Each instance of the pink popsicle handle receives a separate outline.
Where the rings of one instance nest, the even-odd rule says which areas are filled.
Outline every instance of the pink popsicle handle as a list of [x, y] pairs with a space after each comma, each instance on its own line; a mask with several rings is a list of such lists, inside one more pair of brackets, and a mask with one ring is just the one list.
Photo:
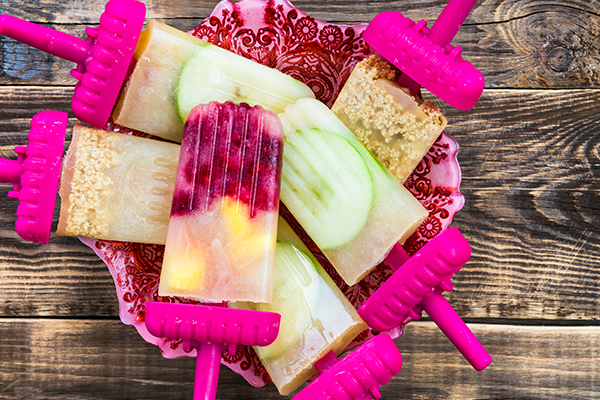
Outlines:
[[428, 35], [429, 39], [434, 43], [442, 47], [451, 43], [457, 33], [460, 29], [476, 2], [478, 0], [450, 0], [434, 23]]
[[442, 331], [468, 361], [477, 371], [481, 371], [487, 367], [492, 361], [491, 357], [479, 341], [453, 308], [441, 294], [436, 292], [433, 292], [425, 297], [421, 303], [422, 307]]
[[4, 14], [0, 16], [0, 34], [36, 48], [45, 52], [79, 64], [85, 62], [89, 52], [89, 44], [85, 41], [79, 38], [33, 23]]
[[220, 366], [221, 354], [226, 346], [208, 343], [201, 343], [197, 348], [197, 354], [193, 398], [195, 400], [215, 400], [218, 385]]

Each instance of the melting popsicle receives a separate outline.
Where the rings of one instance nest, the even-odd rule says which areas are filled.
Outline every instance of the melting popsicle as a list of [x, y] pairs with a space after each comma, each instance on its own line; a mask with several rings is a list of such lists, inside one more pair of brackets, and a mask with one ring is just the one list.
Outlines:
[[464, 322], [442, 295], [442, 291], [449, 291], [453, 288], [451, 278], [469, 260], [471, 253], [471, 247], [457, 228], [449, 228], [434, 238], [411, 258], [398, 243], [388, 256], [385, 262], [396, 272], [373, 293], [358, 310], [359, 314], [372, 329], [384, 331], [420, 318], [422, 310], [426, 312], [476, 370], [481, 371], [491, 363], [491, 357]]
[[287, 107], [285, 113], [280, 114], [284, 129], [285, 142], [281, 192], [282, 201], [333, 265], [347, 284], [352, 285], [359, 281], [384, 259], [396, 242], [404, 242], [417, 228], [428, 214], [424, 207], [389, 173], [352, 133], [325, 105], [314, 99], [302, 99]]
[[255, 348], [256, 352], [282, 396], [290, 394], [311, 377], [322, 374], [294, 398], [327, 398], [324, 393], [349, 390], [349, 399], [375, 394], [380, 386], [386, 383], [400, 371], [402, 359], [397, 347], [388, 335], [381, 335], [362, 345], [339, 363], [337, 357], [366, 326], [357, 314], [355, 309], [284, 219], [280, 217], [278, 227], [273, 300], [270, 304], [234, 303], [233, 307], [281, 313], [281, 325], [279, 337], [269, 346]]
[[6, 15], [0, 16], [0, 34], [79, 64], [71, 73], [78, 81], [72, 101], [73, 112], [79, 120], [97, 128], [103, 128], [114, 110], [113, 119], [117, 124], [179, 142], [183, 131], [183, 125], [190, 110], [198, 104], [226, 100], [262, 105], [279, 113], [289, 104], [302, 97], [315, 97], [310, 88], [289, 76], [208, 43], [156, 21], [148, 21], [147, 29], [141, 32], [145, 16], [145, 4], [135, 0], [110, 0], [100, 19], [100, 27], [87, 29], [88, 39], [84, 40]]

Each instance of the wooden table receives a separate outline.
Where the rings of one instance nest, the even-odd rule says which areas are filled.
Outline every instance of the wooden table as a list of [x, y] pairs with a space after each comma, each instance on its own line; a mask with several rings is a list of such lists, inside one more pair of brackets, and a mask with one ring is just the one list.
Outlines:
[[[471, 260], [454, 279], [456, 289], [446, 296], [493, 356], [493, 364], [481, 373], [473, 370], [431, 321], [411, 322], [397, 343], [404, 356], [403, 371], [381, 390], [385, 399], [576, 399], [600, 397], [600, 257], [599, 198], [600, 187], [600, 0], [480, 0], [452, 44], [463, 46], [465, 57], [484, 73], [487, 87], [474, 110], [460, 112], [439, 101], [449, 121], [447, 131], [461, 144], [462, 190], [467, 203], [453, 221], [474, 247]], [[23, 242], [13, 231], [17, 202], [6, 198], [10, 185], [1, 185], [0, 204], [0, 399], [192, 399], [194, 359], [164, 359], [157, 348], [144, 342], [133, 328], [120, 323], [114, 283], [104, 263], [77, 239], [52, 235], [49, 246]], [[69, 75], [70, 64], [3, 38], [0, 42], [0, 156], [14, 158], [13, 147], [25, 144], [31, 116], [47, 108], [67, 111], [74, 81]], [[395, 8], [414, 20], [434, 21], [446, 0], [385, 1], [297, 0], [294, 4], [316, 18], [337, 23], [365, 23], [382, 11]], [[11, 0], [0, 3], [0, 11], [82, 36], [86, 25], [96, 25], [105, 0], [35, 2]], [[147, 0], [148, 18], [156, 18], [182, 30], [190, 30], [211, 12], [217, 0]], [[250, 399], [281, 398], [272, 384], [260, 389], [250, 387], [244, 379], [222, 366], [218, 399]]]

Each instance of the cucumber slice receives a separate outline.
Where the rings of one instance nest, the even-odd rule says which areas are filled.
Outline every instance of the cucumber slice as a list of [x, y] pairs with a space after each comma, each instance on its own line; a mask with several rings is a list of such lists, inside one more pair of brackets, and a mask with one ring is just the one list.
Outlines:
[[318, 298], [322, 281], [313, 262], [309, 256], [291, 244], [281, 242], [277, 242], [276, 248], [273, 287], [273, 297], [271, 303], [258, 303], [256, 307], [259, 310], [280, 313], [282, 317], [278, 337], [271, 345], [260, 348], [259, 352], [260, 358], [264, 360], [278, 357], [287, 351], [293, 346], [300, 347], [304, 333], [313, 327], [314, 322], [311, 316], [313, 308], [318, 307]]
[[216, 46], [206, 43], [191, 56], [182, 67], [175, 97], [176, 107], [182, 122], [185, 122], [189, 113], [195, 106], [213, 101], [223, 102], [230, 101], [237, 103], [244, 102], [253, 106], [258, 104], [277, 113], [283, 112], [286, 106], [304, 97], [314, 97], [313, 93], [309, 87], [297, 80], [277, 70], [265, 66]]
[[281, 190], [281, 199], [319, 247], [324, 250], [340, 247], [350, 241], [359, 234], [368, 221], [374, 198], [373, 184], [370, 173], [361, 155], [351, 143], [341, 136], [331, 131], [313, 128], [290, 133], [285, 136]]

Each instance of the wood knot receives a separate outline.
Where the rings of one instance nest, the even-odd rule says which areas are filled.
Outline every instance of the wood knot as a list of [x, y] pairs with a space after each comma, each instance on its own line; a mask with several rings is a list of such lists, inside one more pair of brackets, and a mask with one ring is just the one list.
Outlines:
[[558, 47], [551, 49], [547, 56], [547, 63], [549, 67], [553, 70], [557, 72], [563, 72], [567, 70], [571, 64], [573, 56], [569, 50], [563, 47]]

